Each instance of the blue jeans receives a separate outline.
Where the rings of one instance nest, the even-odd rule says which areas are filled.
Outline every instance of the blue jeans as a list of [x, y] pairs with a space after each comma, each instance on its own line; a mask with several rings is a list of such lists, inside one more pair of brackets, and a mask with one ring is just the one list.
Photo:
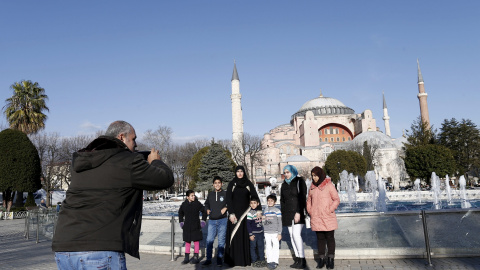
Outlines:
[[72, 270], [83, 269], [87, 270], [92, 269], [98, 270], [103, 269], [127, 269], [125, 256], [123, 252], [109, 251], [84, 251], [80, 252], [55, 252], [55, 258], [58, 270]]
[[[265, 260], [265, 256], [264, 249], [265, 249], [264, 242], [264, 235], [263, 233], [259, 233], [257, 234], [253, 234], [255, 237], [254, 241], [250, 241], [250, 249], [251, 261], [252, 263], [258, 260], [259, 261], [263, 261]], [[258, 258], [255, 249], [257, 248], [258, 250]]]
[[227, 217], [222, 219], [214, 220], [209, 220], [208, 223], [207, 242], [206, 240], [207, 247], [207, 251], [206, 260], [212, 260], [213, 244], [216, 236], [218, 235], [218, 253], [217, 257], [223, 258], [224, 252], [226, 234], [227, 226]]

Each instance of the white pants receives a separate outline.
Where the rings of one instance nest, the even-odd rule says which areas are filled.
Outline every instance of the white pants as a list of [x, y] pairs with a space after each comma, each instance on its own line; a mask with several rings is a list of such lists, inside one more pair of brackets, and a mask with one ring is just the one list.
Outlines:
[[279, 241], [277, 237], [279, 235], [276, 233], [264, 233], [265, 241], [266, 255], [267, 263], [269, 263], [274, 262], [278, 264], [279, 262]]
[[290, 235], [292, 247], [293, 247], [295, 254], [296, 258], [305, 258], [304, 254], [303, 241], [302, 237], [301, 236], [301, 232], [304, 225], [305, 224], [294, 224], [294, 222], [292, 219], [292, 226], [289, 226], [288, 229]]

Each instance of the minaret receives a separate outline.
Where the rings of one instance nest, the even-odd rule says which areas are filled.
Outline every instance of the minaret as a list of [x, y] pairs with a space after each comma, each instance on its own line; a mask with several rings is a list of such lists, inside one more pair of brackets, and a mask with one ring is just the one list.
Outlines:
[[383, 99], [383, 118], [385, 126], [385, 133], [386, 135], [391, 137], [390, 126], [389, 121], [390, 117], [388, 116], [388, 112], [386, 103], [384, 94], [382, 91]]
[[417, 96], [419, 100], [421, 117], [422, 123], [426, 123], [427, 124], [427, 128], [430, 129], [429, 115], [427, 102], [427, 98], [428, 94], [425, 92], [424, 83], [420, 68], [418, 59], [417, 59], [418, 79], [418, 87], [419, 93]]
[[243, 138], [243, 122], [241, 102], [240, 86], [239, 77], [237, 71], [236, 64], [234, 60], [234, 66], [233, 73], [231, 81], [232, 89], [231, 99], [232, 105], [232, 144], [240, 146]]

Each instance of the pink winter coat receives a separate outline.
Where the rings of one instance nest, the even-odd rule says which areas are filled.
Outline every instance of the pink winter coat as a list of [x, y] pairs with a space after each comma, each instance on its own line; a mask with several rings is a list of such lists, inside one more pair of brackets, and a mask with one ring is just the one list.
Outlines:
[[338, 226], [337, 220], [335, 212], [340, 203], [340, 200], [336, 189], [329, 178], [327, 178], [317, 187], [312, 182], [310, 189], [307, 201], [306, 207], [311, 219], [311, 227], [312, 231], [329, 231], [336, 230]]

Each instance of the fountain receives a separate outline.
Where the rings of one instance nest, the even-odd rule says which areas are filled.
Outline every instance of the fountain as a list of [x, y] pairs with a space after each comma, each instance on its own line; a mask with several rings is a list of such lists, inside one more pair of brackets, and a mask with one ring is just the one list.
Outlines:
[[452, 197], [450, 183], [449, 177], [450, 176], [446, 175], [445, 184], [445, 188], [447, 195], [448, 205], [452, 205], [453, 204], [452, 201]]
[[432, 172], [431, 179], [431, 184], [432, 188], [431, 189], [433, 193], [434, 199], [434, 207], [436, 210], [441, 209], [441, 204], [439, 200], [440, 194], [441, 193], [440, 186], [440, 180], [438, 176], [437, 176], [435, 172]]
[[345, 170], [343, 170], [340, 174], [340, 180], [338, 182], [338, 190], [341, 191], [345, 191], [347, 190], [348, 176], [348, 172]]
[[349, 202], [351, 206], [355, 205], [355, 207], [357, 203], [356, 196], [356, 183], [355, 178], [351, 172], [348, 176], [347, 190], [348, 198]]
[[381, 212], [385, 212], [387, 211], [386, 202], [387, 198], [386, 197], [386, 192], [385, 181], [380, 177], [378, 180], [378, 191], [379, 193], [377, 207], [378, 205], [377, 211]]
[[366, 191], [372, 194], [372, 200], [371, 198], [372, 208], [376, 210], [377, 201], [376, 196], [377, 198], [376, 192], [377, 194], [377, 185], [376, 176], [374, 171], [367, 171], [366, 175], [365, 176], [365, 181]]
[[423, 203], [422, 202], [421, 198], [421, 194], [420, 179], [417, 178], [414, 182], [415, 188], [417, 192], [418, 205], [419, 204]]
[[459, 179], [460, 188], [461, 196], [461, 207], [464, 208], [470, 208], [472, 207], [470, 203], [466, 198], [466, 181], [464, 176], [462, 174]]

